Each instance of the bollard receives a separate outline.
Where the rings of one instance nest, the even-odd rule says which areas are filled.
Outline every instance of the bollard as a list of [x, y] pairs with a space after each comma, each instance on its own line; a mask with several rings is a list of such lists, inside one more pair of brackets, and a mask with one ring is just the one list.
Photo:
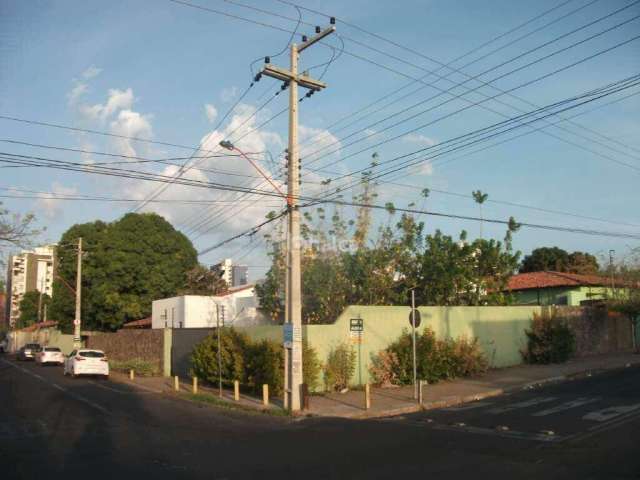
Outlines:
[[193, 394], [197, 394], [198, 392], [198, 379], [197, 377], [193, 377], [192, 380], [193, 380], [192, 389]]
[[422, 405], [423, 403], [423, 388], [426, 383], [424, 380], [420, 380], [419, 383], [419, 404]]
[[130, 369], [129, 372], [129, 376], [130, 380], [134, 380], [135, 376], [134, 370], [132, 369]]
[[240, 398], [239, 385], [239, 381], [235, 379], [234, 384], [234, 400], [239, 402]]
[[268, 384], [263, 384], [263, 405], [267, 407], [269, 406], [269, 389]]
[[365, 384], [365, 391], [364, 389], [365, 395], [365, 409], [368, 410], [371, 408], [371, 399], [370, 390], [370, 386], [367, 382], [367, 384]]
[[179, 386], [179, 378], [176, 374], [176, 376], [174, 376], [174, 389], [175, 391], [179, 391], [180, 387]]

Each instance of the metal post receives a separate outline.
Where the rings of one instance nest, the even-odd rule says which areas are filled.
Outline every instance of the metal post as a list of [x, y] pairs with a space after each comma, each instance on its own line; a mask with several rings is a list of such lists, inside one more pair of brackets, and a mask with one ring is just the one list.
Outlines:
[[418, 399], [417, 371], [416, 350], [416, 339], [415, 316], [415, 289], [411, 289], [412, 313], [412, 344], [413, 366], [413, 375], [414, 395], [414, 399]]
[[82, 269], [82, 236], [78, 240], [77, 272], [76, 285], [76, 303], [75, 307], [74, 330], [74, 348], [81, 348], [81, 293], [82, 285], [81, 287]]
[[217, 358], [219, 377], [219, 397], [222, 397], [222, 374], [221, 349], [220, 326], [220, 312], [219, 307], [216, 303], [216, 307], [217, 327], [216, 329], [217, 333]]

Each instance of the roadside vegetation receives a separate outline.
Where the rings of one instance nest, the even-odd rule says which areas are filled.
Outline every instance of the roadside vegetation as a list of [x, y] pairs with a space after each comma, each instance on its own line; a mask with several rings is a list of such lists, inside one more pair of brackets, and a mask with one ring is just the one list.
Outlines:
[[160, 375], [161, 369], [157, 362], [153, 362], [138, 358], [134, 358], [124, 361], [119, 361], [111, 359], [110, 358], [109, 365], [112, 370], [127, 373], [131, 370], [134, 370], [137, 376], [155, 376]]
[[[422, 332], [416, 335], [416, 352], [417, 378], [433, 383], [444, 380], [481, 374], [488, 370], [488, 362], [476, 339], [461, 338], [438, 340], [431, 329], [425, 328]], [[413, 381], [413, 365], [412, 340], [410, 332], [404, 331], [397, 340], [390, 344], [387, 348], [372, 356], [370, 369], [370, 373], [376, 384], [383, 386], [393, 386], [410, 385]]]
[[[229, 387], [233, 386], [233, 382], [237, 380], [243, 389], [257, 395], [261, 394], [263, 384], [268, 384], [272, 395], [281, 395], [284, 387], [284, 366], [283, 349], [281, 344], [270, 340], [253, 341], [245, 334], [233, 328], [220, 328], [220, 342], [221, 370], [218, 369], [218, 347], [217, 334], [215, 330], [194, 348], [191, 357], [191, 375], [210, 383], [217, 385], [220, 373], [224, 384]], [[315, 349], [303, 342], [303, 380], [312, 392], [318, 385], [321, 368]]]
[[575, 335], [569, 327], [564, 319], [557, 317], [556, 309], [544, 309], [541, 314], [534, 313], [530, 329], [525, 331], [527, 338], [527, 345], [526, 350], [521, 353], [526, 363], [535, 364], [563, 363], [567, 361], [574, 355], [576, 348], [576, 340]]

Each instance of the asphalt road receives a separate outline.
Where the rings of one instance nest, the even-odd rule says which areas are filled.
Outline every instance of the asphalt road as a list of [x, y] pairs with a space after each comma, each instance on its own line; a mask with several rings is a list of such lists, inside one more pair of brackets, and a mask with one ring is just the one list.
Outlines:
[[0, 357], [0, 478], [147, 478], [160, 479], [204, 478], [211, 479], [272, 478], [283, 475], [305, 478], [338, 478], [361, 479], [400, 478], [418, 474], [430, 478], [607, 479], [640, 479], [640, 368], [631, 368], [453, 408], [377, 420], [307, 419], [294, 421], [284, 418], [219, 409], [136, 389], [112, 381], [64, 378], [61, 368], [18, 362], [7, 356]]

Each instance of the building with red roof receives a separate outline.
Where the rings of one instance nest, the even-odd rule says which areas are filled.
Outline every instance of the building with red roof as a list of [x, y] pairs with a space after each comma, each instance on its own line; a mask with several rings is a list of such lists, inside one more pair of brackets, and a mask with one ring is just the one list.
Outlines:
[[517, 304], [534, 305], [563, 305], [578, 306], [599, 301], [611, 296], [614, 288], [619, 294], [619, 289], [627, 290], [629, 285], [611, 278], [597, 275], [587, 275], [550, 271], [540, 271], [513, 275], [509, 280], [506, 290], [514, 295]]

